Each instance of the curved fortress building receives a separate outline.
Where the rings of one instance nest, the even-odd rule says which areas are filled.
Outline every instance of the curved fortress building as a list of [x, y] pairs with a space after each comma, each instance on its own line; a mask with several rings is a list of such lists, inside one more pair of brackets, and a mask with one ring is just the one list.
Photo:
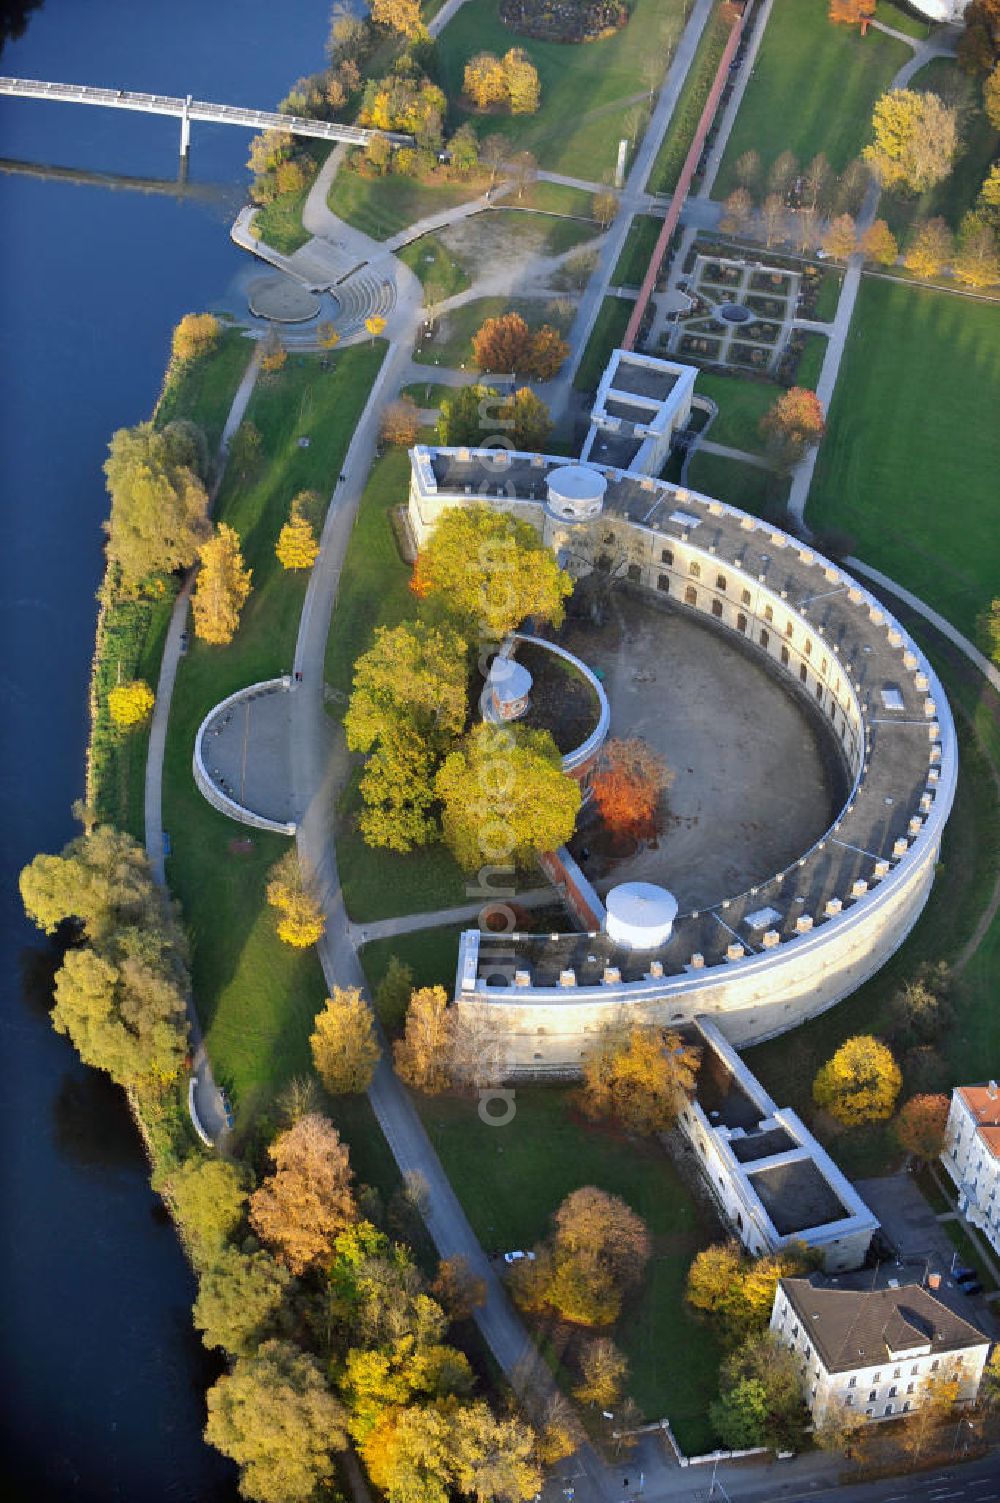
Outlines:
[[779, 679], [841, 764], [848, 796], [820, 837], [782, 870], [701, 910], [679, 911], [672, 894], [648, 882], [611, 889], [606, 908], [567, 853], [560, 853], [562, 880], [593, 918], [586, 932], [553, 935], [464, 933], [460, 949], [454, 1001], [502, 1032], [511, 1077], [574, 1074], [593, 1034], [626, 1009], [645, 1022], [667, 1025], [707, 1017], [733, 1045], [747, 1045], [788, 1030], [847, 996], [878, 969], [904, 940], [927, 900], [956, 786], [957, 754], [954, 724], [940, 684], [917, 646], [881, 604], [839, 566], [777, 528], [723, 503], [629, 470], [529, 453], [419, 447], [413, 450], [408, 519], [419, 544], [448, 508], [486, 501], [531, 523], [574, 576], [607, 566], [612, 551], [624, 563], [622, 576], [634, 597], [696, 617], [736, 641], [747, 658], [746, 694], [754, 694], [755, 668]]

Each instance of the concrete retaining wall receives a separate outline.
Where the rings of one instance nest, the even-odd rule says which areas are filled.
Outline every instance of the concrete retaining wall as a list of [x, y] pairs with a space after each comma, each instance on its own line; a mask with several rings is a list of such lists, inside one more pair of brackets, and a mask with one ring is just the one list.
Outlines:
[[258, 814], [235, 801], [220, 790], [211, 778], [204, 764], [203, 751], [203, 738], [210, 725], [227, 709], [263, 692], [289, 692], [291, 679], [285, 676], [248, 686], [229, 696], [213, 708], [199, 726], [195, 739], [192, 768], [195, 783], [207, 802], [219, 812], [240, 823], [263, 831], [290, 836], [295, 836], [297, 825], [293, 822], [279, 822]]

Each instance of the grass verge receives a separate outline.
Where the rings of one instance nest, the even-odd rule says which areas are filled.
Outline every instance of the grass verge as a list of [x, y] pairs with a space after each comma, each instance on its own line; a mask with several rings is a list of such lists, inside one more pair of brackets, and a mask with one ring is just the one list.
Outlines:
[[602, 303], [573, 380], [573, 386], [580, 391], [595, 391], [609, 359], [612, 350], [619, 346], [628, 324], [634, 305], [631, 300], [615, 297], [605, 297]]
[[463, 265], [443, 244], [434, 234], [428, 234], [403, 247], [399, 252], [399, 257], [417, 276], [424, 288], [424, 300], [427, 305], [433, 305], [466, 289], [472, 284]]
[[694, 59], [686, 77], [661, 146], [653, 165], [647, 185], [648, 192], [673, 193], [691, 146], [730, 33], [730, 24], [720, 8], [716, 8], [702, 33]]
[[696, 382], [696, 391], [717, 402], [719, 412], [707, 436], [715, 442], [757, 454], [764, 454], [765, 442], [759, 430], [760, 421], [784, 389], [773, 381], [756, 381], [735, 375], [731, 376], [714, 372], [700, 372]]
[[345, 165], [337, 172], [328, 195], [328, 208], [341, 219], [377, 240], [387, 239], [427, 216], [442, 212], [479, 196], [485, 186], [481, 181], [455, 182], [445, 180], [422, 181], [395, 175], [366, 179]]
[[663, 221], [653, 216], [637, 215], [632, 221], [613, 275], [614, 283], [621, 286], [640, 286], [648, 268]]

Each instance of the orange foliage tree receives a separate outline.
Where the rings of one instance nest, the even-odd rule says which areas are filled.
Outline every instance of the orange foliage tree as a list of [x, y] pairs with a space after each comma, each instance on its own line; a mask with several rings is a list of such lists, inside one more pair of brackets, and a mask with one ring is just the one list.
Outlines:
[[615, 833], [642, 838], [652, 833], [658, 804], [662, 793], [670, 786], [672, 775], [660, 757], [641, 738], [611, 739], [603, 748], [592, 784], [594, 798], [605, 825]]
[[939, 1156], [944, 1146], [945, 1130], [950, 1105], [948, 1097], [942, 1094], [919, 1094], [907, 1101], [900, 1111], [894, 1126], [896, 1136], [903, 1149], [928, 1163]]
[[766, 440], [774, 467], [781, 473], [788, 473], [802, 457], [808, 447], [820, 443], [825, 431], [825, 420], [822, 405], [814, 392], [800, 387], [792, 387], [777, 400], [761, 420], [760, 429]]
[[520, 313], [513, 312], [496, 318], [488, 318], [473, 337], [473, 353], [480, 370], [499, 372], [521, 372], [545, 380], [554, 376], [569, 354], [569, 347], [558, 331], [549, 324], [533, 333]]
[[862, 20], [873, 17], [876, 7], [876, 0], [830, 0], [828, 14], [832, 23], [859, 24]]

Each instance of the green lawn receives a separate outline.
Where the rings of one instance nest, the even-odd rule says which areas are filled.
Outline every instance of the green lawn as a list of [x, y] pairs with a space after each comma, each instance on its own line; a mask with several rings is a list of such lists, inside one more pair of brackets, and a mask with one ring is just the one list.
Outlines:
[[655, 216], [637, 215], [632, 221], [612, 278], [614, 285], [640, 287], [648, 268], [663, 221]]
[[877, 0], [875, 11], [875, 20], [917, 39], [924, 39], [930, 35], [932, 30], [931, 24], [915, 15], [893, 0]]
[[510, 312], [519, 312], [533, 330], [548, 322], [564, 333], [572, 321], [573, 307], [554, 300], [496, 296], [475, 299], [443, 314], [435, 337], [414, 351], [414, 359], [419, 363], [452, 367], [464, 366], [475, 372], [477, 368], [473, 362], [472, 338], [487, 318], [497, 317]]
[[595, 391], [613, 350], [620, 345], [635, 305], [631, 300], [617, 297], [606, 297], [602, 303], [573, 381], [574, 388], [583, 391]]
[[416, 275], [424, 287], [424, 300], [427, 305], [434, 305], [468, 288], [472, 283], [463, 265], [443, 244], [434, 234], [428, 234], [402, 248], [398, 256]]
[[[312, 486], [328, 497], [383, 355], [383, 347], [366, 344], [337, 353], [324, 373], [316, 356], [292, 357], [283, 372], [259, 381], [247, 414], [261, 432], [266, 462], [257, 478], [243, 487], [227, 476], [215, 512], [239, 531], [254, 587], [235, 640], [226, 648], [210, 648], [194, 639], [179, 668], [171, 712], [164, 772], [164, 823], [173, 843], [167, 870], [171, 889], [180, 900], [191, 941], [194, 994], [217, 1075], [231, 1087], [241, 1125], [265, 1104], [285, 1080], [308, 1065], [307, 1033], [325, 992], [315, 952], [294, 952], [279, 942], [262, 894], [269, 866], [289, 847], [284, 838], [253, 832], [250, 854], [232, 855], [229, 842], [249, 833], [211, 809], [194, 787], [190, 768], [196, 727], [213, 704], [235, 689], [286, 670], [290, 664], [306, 580], [283, 573], [274, 556], [274, 543], [295, 492]], [[309, 434], [310, 448], [300, 449], [297, 439]]]
[[796, 384], [815, 391], [827, 350], [827, 340], [825, 336], [814, 332], [810, 332], [803, 335], [804, 345], [799, 361], [796, 374]]
[[459, 389], [448, 385], [430, 381], [410, 384], [402, 388], [401, 395], [406, 395], [413, 399], [419, 407], [424, 409], [439, 408], [443, 399], [450, 394]]
[[858, 28], [831, 24], [827, 18], [827, 0], [775, 0], [752, 78], [745, 93], [716, 182], [714, 197], [723, 198], [736, 186], [733, 165], [745, 150], [757, 149], [765, 171], [784, 150], [790, 150], [804, 166], [819, 152], [824, 152], [834, 169], [841, 172], [869, 140], [872, 105], [901, 65], [912, 55], [908, 45], [873, 29], [862, 39]]
[[461, 182], [437, 181], [425, 183], [406, 177], [392, 175], [370, 179], [362, 177], [344, 164], [335, 177], [328, 195], [328, 207], [341, 219], [377, 240], [386, 239], [426, 216], [439, 213], [480, 195], [484, 185], [481, 181]]
[[250, 360], [254, 345], [238, 329], [223, 329], [217, 345], [209, 354], [198, 360], [187, 362], [169, 371], [153, 418], [159, 428], [176, 419], [194, 419], [204, 431], [210, 457], [213, 462], [236, 390]]
[[[691, 461], [688, 472], [688, 482], [693, 489], [717, 498], [757, 516], [774, 517], [783, 510], [787, 489], [783, 487], [764, 470], [726, 457], [696, 451]], [[709, 434], [710, 439], [714, 436], [714, 427]]]
[[905, 244], [905, 233], [915, 220], [927, 217], [942, 216], [956, 230], [964, 213], [974, 207], [979, 191], [992, 163], [1000, 151], [1000, 134], [991, 125], [982, 107], [981, 80], [971, 78], [960, 70], [956, 62], [948, 58], [936, 58], [919, 71], [911, 82], [911, 88], [936, 92], [949, 104], [958, 104], [960, 120], [960, 149], [952, 171], [940, 185], [920, 196], [907, 196], [896, 193], [884, 193], [878, 210]]
[[700, 39], [694, 59], [686, 77], [669, 125], [649, 176], [647, 187], [650, 192], [672, 193], [690, 149], [730, 32], [730, 26], [724, 14], [716, 7]]
[[[664, 1151], [658, 1146], [590, 1126], [574, 1118], [564, 1089], [517, 1089], [514, 1120], [502, 1128], [484, 1125], [472, 1101], [438, 1098], [416, 1100], [426, 1128], [479, 1239], [489, 1253], [529, 1246], [547, 1233], [551, 1214], [566, 1195], [588, 1183], [622, 1196], [646, 1221], [654, 1237], [654, 1251], [641, 1294], [619, 1321], [613, 1336], [630, 1360], [629, 1389], [650, 1421], [667, 1415], [682, 1446], [690, 1453], [708, 1449], [712, 1442], [706, 1407], [716, 1391], [719, 1350], [707, 1328], [695, 1322], [683, 1303], [683, 1286], [693, 1254], [720, 1234], [715, 1223], [706, 1224]], [[559, 1331], [548, 1344], [558, 1357]]]
[[977, 613], [997, 594], [1000, 577], [1000, 530], [997, 526], [997, 478], [1000, 473], [1000, 308], [932, 291], [866, 278], [862, 284], [809, 501], [808, 520], [813, 527], [845, 529], [856, 537], [860, 554], [934, 605], [967, 635], [975, 635]]
[[814, 311], [812, 316], [816, 321], [830, 322], [835, 318], [838, 307], [843, 278], [841, 272], [825, 268], [821, 281]]
[[709, 372], [700, 372], [696, 381], [695, 392], [710, 398], [718, 404], [719, 412], [707, 435], [712, 441], [758, 454], [764, 453], [765, 443], [759, 429], [760, 421], [782, 393], [783, 388], [773, 381], [756, 381], [735, 375], [731, 376]]
[[537, 180], [524, 188], [519, 195], [514, 190], [494, 196], [498, 207], [516, 207], [522, 209], [533, 209], [554, 214], [590, 218], [594, 196], [585, 190], [566, 184]]
[[[475, 927], [470, 924], [426, 929], [388, 939], [369, 942], [360, 951], [360, 958], [370, 987], [373, 993], [383, 978], [393, 955], [412, 969], [415, 987], [440, 985], [450, 992], [454, 985], [459, 937], [464, 927]], [[382, 1011], [381, 1020], [390, 1038], [400, 1035], [403, 1029], [404, 1011], [389, 1013]], [[475, 901], [463, 896], [462, 902]]]
[[514, 46], [523, 47], [538, 70], [541, 84], [541, 108], [535, 116], [467, 115], [457, 108], [452, 111], [456, 123], [470, 118], [480, 136], [500, 131], [520, 150], [532, 150], [542, 167], [598, 182], [615, 166], [619, 137], [629, 133], [627, 116], [660, 81], [668, 61], [668, 46], [683, 28], [683, 0], [634, 0], [628, 25], [613, 37], [579, 46], [542, 42], [513, 33], [499, 20], [499, 0], [468, 0], [446, 27], [437, 44], [441, 82], [450, 99], [459, 99], [466, 62], [483, 49], [501, 55]]

